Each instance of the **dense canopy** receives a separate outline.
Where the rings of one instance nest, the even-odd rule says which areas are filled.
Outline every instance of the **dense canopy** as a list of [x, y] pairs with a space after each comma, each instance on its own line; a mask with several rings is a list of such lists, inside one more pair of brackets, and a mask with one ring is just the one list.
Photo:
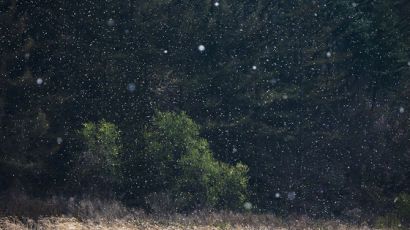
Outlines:
[[0, 193], [6, 194], [16, 188], [38, 198], [55, 194], [71, 196], [90, 192], [119, 199], [131, 206], [147, 206], [146, 198], [155, 194], [165, 194], [173, 200], [171, 206], [180, 211], [202, 208], [242, 210], [247, 209], [284, 215], [295, 213], [326, 217], [345, 216], [355, 208], [374, 214], [394, 213], [404, 220], [410, 220], [410, 81], [410, 3], [406, 0], [317, 0], [199, 1], [179, 0], [116, 0], [30, 1], [6, 0], [0, 2]]

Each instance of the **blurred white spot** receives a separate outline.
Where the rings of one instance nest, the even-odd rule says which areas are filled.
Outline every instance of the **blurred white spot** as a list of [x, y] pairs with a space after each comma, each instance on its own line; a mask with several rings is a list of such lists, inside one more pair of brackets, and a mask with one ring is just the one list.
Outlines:
[[127, 90], [131, 92], [135, 91], [136, 87], [135, 83], [129, 83], [127, 86]]
[[294, 200], [296, 196], [296, 194], [293, 190], [291, 193], [290, 191], [287, 195], [288, 200]]
[[399, 198], [397, 197], [395, 197], [394, 202], [395, 204], [397, 202]]
[[205, 46], [203, 45], [199, 45], [198, 48], [198, 50], [202, 52], [205, 51]]
[[280, 198], [280, 193], [275, 193], [275, 198]]
[[26, 60], [30, 58], [30, 53], [26, 53], [25, 52], [24, 57]]
[[271, 79], [270, 83], [271, 82], [273, 84], [277, 83], [277, 81], [275, 78]]
[[408, 64], [409, 67], [410, 65], [410, 61], [406, 63]]
[[255, 70], [258, 68], [254, 65], [253, 67], [252, 65], [252, 69]]
[[232, 153], [236, 153], [238, 151], [237, 148], [234, 147], [232, 151]]
[[166, 54], [168, 53], [168, 50], [164, 50], [163, 53]]
[[404, 113], [404, 108], [402, 107], [400, 107], [399, 110], [400, 113]]
[[246, 202], [244, 203], [244, 207], [246, 210], [250, 210], [252, 208], [252, 204], [250, 202]]
[[326, 53], [326, 55], [329, 59], [332, 55], [330, 51]]
[[352, 5], [353, 7], [357, 7], [358, 5], [358, 3], [353, 2]]
[[285, 100], [288, 99], [288, 95], [285, 94], [281, 97]]
[[110, 26], [114, 26], [115, 24], [114, 20], [110, 18], [107, 22], [107, 25]]
[[317, 17], [319, 15], [316, 13], [314, 13], [314, 16]]
[[60, 137], [56, 137], [58, 138], [56, 139], [58, 144], [61, 144], [63, 141], [64, 140]]
[[219, 2], [216, 2], [215, 1], [214, 6], [218, 7], [219, 6]]
[[38, 85], [41, 85], [43, 82], [44, 81], [40, 78], [38, 78], [36, 82], [37, 82]]

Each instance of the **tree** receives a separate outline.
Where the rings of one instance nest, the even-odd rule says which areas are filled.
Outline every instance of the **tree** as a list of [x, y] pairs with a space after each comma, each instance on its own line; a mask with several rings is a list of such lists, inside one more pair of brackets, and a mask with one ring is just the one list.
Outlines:
[[79, 153], [75, 157], [76, 164], [74, 166], [73, 173], [80, 189], [89, 190], [96, 193], [109, 194], [117, 189], [116, 186], [120, 185], [122, 179], [120, 170], [121, 164], [119, 160], [119, 156], [122, 146], [120, 138], [120, 132], [114, 124], [107, 122], [103, 119], [96, 123], [91, 123], [93, 122], [83, 124], [84, 127], [78, 132], [82, 141], [83, 141], [84, 147], [83, 151]]
[[153, 118], [151, 127], [147, 128], [145, 134], [145, 139], [146, 147], [143, 153], [143, 167], [147, 169], [144, 179], [147, 191], [152, 192], [169, 191], [173, 193], [175, 199], [182, 200], [182, 203], [176, 204], [178, 209], [189, 210], [195, 208], [225, 208], [240, 209], [245, 201], [247, 193], [248, 169], [246, 166], [239, 163], [234, 167], [222, 162], [215, 160], [206, 140], [199, 137], [199, 126], [194, 122], [183, 112], [179, 113], [171, 112], [157, 112]]

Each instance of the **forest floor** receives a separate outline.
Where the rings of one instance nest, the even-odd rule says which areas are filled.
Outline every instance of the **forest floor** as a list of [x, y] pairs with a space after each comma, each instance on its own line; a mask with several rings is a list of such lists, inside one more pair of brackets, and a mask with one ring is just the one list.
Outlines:
[[304, 229], [319, 230], [325, 229], [332, 230], [365, 230], [374, 229], [364, 224], [352, 226], [353, 225], [334, 220], [323, 221], [313, 220], [306, 217], [302, 217], [284, 220], [272, 215], [254, 214], [237, 214], [228, 212], [216, 213], [199, 213], [188, 215], [180, 215], [160, 216], [146, 215], [142, 212], [130, 216], [126, 216], [120, 219], [115, 218], [110, 220], [91, 218], [86, 218], [82, 219], [64, 216], [56, 217], [42, 217], [35, 219], [30, 218], [4, 217], [0, 218], [0, 229], [14, 230], [23, 229], [56, 229], [61, 230], [94, 229], [100, 229], [104, 230], [113, 229], [136, 229], [159, 230], [193, 229], [202, 230], [209, 229], [209, 230], [232, 229], [244, 230], [251, 229], [265, 229], [286, 230], [284, 229], [300, 230]]

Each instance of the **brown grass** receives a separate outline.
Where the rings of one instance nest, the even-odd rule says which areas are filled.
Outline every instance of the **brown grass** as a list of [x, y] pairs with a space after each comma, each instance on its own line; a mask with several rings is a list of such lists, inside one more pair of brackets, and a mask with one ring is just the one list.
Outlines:
[[120, 202], [112, 201], [106, 201], [88, 197], [84, 199], [56, 197], [47, 200], [33, 199], [20, 194], [19, 196], [11, 197], [0, 199], [0, 229], [60, 229], [64, 230], [85, 229], [155, 229], [159, 230], [166, 229], [244, 229], [301, 229], [358, 230], [371, 229], [365, 223], [359, 226], [345, 223], [337, 220], [314, 220], [304, 216], [294, 217], [290, 217], [286, 219], [280, 218], [270, 214], [260, 214], [224, 212], [197, 211], [188, 215], [175, 213], [159, 212], [149, 215], [141, 210], [133, 210], [125, 208]]
[[80, 221], [72, 217], [49, 217], [39, 218], [38, 220], [8, 217], [0, 219], [0, 229], [7, 229], [68, 229], [145, 229], [158, 229], [156, 230], [168, 229], [239, 229], [243, 230], [248, 229], [311, 229], [358, 230], [371, 229], [366, 226], [349, 226], [336, 221], [315, 222], [303, 217], [289, 222], [284, 222], [272, 216], [262, 215], [256, 215], [217, 213], [213, 213], [206, 217], [197, 216], [173, 217], [169, 219], [157, 220], [153, 218], [119, 219], [110, 221], [89, 219]]
[[241, 214], [229, 212], [198, 212], [188, 215], [175, 214], [167, 216], [147, 215], [141, 211], [130, 211], [129, 214], [120, 219], [115, 218], [110, 220], [102, 218], [86, 218], [80, 219], [73, 217], [62, 216], [58, 217], [41, 217], [35, 220], [30, 218], [4, 217], [0, 219], [0, 229], [60, 229], [64, 230], [85, 229], [146, 229], [150, 230], [193, 229], [219, 229], [237, 229], [241, 230], [254, 229], [273, 229], [277, 230], [282, 229], [291, 229], [297, 230], [307, 229], [350, 230], [359, 230], [371, 229], [367, 225], [357, 226], [350, 226], [337, 220], [325, 221], [312, 220], [306, 217], [302, 217], [285, 220], [271, 215], [243, 213]]

